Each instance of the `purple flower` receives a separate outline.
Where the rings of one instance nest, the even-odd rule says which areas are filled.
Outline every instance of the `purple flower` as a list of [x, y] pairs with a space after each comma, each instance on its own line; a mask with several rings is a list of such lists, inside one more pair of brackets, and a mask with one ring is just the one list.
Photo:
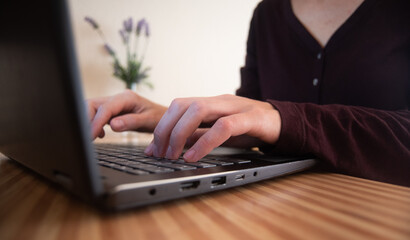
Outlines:
[[137, 23], [137, 26], [136, 33], [138, 37], [140, 35], [142, 30], [144, 29], [145, 30], [145, 34], [148, 38], [150, 34], [150, 32], [148, 23], [144, 18], [142, 19]]
[[119, 32], [124, 44], [128, 43], [129, 39], [129, 34], [124, 30], [120, 30]]
[[105, 49], [110, 55], [115, 56], [115, 52], [108, 44], [104, 44], [104, 47]]
[[90, 24], [94, 29], [98, 29], [99, 27], [96, 21], [90, 17], [87, 16], [83, 19]]
[[142, 20], [138, 21], [136, 31], [137, 35], [140, 35], [140, 33], [142, 29], [142, 28], [145, 24], [146, 20], [145, 22], [145, 19], [140, 19]]
[[131, 32], [132, 30], [133, 22], [132, 18], [128, 18], [126, 21], [125, 19], [123, 23], [124, 29], [126, 32]]

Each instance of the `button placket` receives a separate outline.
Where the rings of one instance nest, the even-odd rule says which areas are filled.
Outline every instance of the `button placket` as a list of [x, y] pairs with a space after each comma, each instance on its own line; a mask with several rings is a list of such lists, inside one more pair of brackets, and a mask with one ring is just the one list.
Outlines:
[[323, 56], [322, 52], [318, 52], [320, 53], [317, 53], [316, 58], [318, 61], [319, 69], [318, 67], [319, 71], [318, 74], [319, 76], [313, 78], [312, 84], [315, 88], [316, 87], [319, 85], [319, 79], [321, 76], [321, 75], [323, 68], [323, 59], [322, 61]]

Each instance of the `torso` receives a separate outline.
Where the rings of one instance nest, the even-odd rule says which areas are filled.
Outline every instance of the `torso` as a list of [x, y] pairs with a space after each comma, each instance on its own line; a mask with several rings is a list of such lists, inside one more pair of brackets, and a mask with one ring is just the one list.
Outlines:
[[362, 3], [365, 0], [346, 0], [342, 1], [338, 0], [290, 0], [294, 13], [299, 20], [323, 48], [334, 33], [353, 13]]
[[[409, 30], [410, 17], [408, 13], [410, 9], [410, 0], [366, 0], [360, 3], [358, 1], [354, 7], [340, 9], [350, 9], [349, 13], [344, 12], [343, 19], [340, 14], [332, 22], [326, 21], [326, 14], [321, 15], [311, 6], [322, 6], [298, 2], [294, 0], [264, 0], [258, 6], [253, 17], [248, 42], [246, 64], [241, 70], [241, 88], [237, 91], [239, 95], [261, 100], [270, 99], [285, 101], [321, 104], [339, 104], [389, 110], [407, 109], [410, 105], [410, 90], [409, 86], [410, 72], [409, 68], [410, 58], [410, 34]], [[353, 0], [346, 0], [342, 3], [350, 7]], [[329, 10], [327, 15], [336, 13]], [[292, 11], [292, 2], [296, 11]], [[317, 0], [309, 0], [310, 3]]]

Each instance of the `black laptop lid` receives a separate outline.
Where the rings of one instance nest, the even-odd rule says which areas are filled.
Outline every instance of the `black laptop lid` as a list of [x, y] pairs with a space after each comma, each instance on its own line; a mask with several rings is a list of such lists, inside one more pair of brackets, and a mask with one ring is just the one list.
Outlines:
[[40, 1], [20, 0], [0, 1], [0, 152], [52, 180], [60, 183], [75, 193], [84, 196], [94, 196], [102, 191], [96, 173], [96, 167], [91, 160], [92, 155], [88, 124], [83, 101], [72, 40], [70, 25], [66, 3], [61, 0], [44, 0]]

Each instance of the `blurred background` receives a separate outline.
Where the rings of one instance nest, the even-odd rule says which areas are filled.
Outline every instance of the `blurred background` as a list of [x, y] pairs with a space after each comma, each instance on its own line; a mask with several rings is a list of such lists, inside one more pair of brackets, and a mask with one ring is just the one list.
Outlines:
[[151, 34], [144, 64], [152, 68], [149, 75], [149, 80], [154, 86], [153, 90], [143, 86], [137, 90], [138, 93], [154, 101], [168, 106], [172, 99], [179, 97], [206, 96], [212, 96], [227, 93], [233, 94], [240, 84], [240, 67], [244, 65], [248, 30], [253, 11], [259, 0], [118, 0], [69, 0], [77, 49], [83, 84], [84, 93], [86, 98], [110, 95], [121, 92], [125, 89], [125, 84], [121, 81], [112, 76], [112, 59], [104, 50], [102, 41], [98, 35], [84, 20], [84, 16], [90, 16], [98, 22], [108, 41], [118, 54], [121, 60], [125, 60], [125, 50], [118, 32], [126, 18], [132, 17], [135, 21], [145, 17], [150, 26]]

